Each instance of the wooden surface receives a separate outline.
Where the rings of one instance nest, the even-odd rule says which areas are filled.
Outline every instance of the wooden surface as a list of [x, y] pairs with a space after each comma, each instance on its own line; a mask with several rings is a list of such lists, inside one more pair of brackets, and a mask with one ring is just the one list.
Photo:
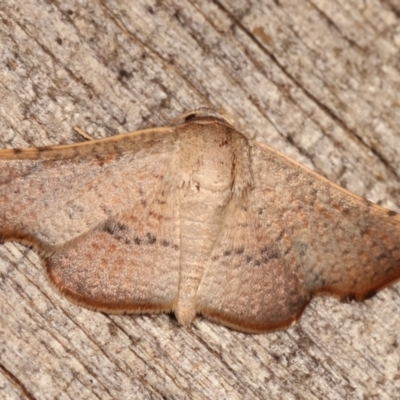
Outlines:
[[[6, 148], [49, 145], [82, 140], [72, 129], [75, 124], [96, 138], [163, 124], [182, 113], [201, 106], [215, 107], [233, 118], [240, 129], [252, 137], [265, 142], [348, 189], [396, 211], [400, 210], [400, 9], [398, 0], [327, 0], [143, 1], [113, 0], [77, 1], [3, 0], [0, 5], [0, 146]], [[361, 303], [340, 303], [330, 298], [318, 298], [307, 308], [300, 322], [286, 331], [260, 335], [238, 333], [199, 318], [190, 328], [181, 328], [172, 316], [115, 316], [92, 312], [69, 303], [52, 289], [36, 254], [25, 247], [8, 243], [0, 247], [0, 399], [129, 399], [194, 398], [241, 399], [245, 398], [288, 399], [400, 399], [400, 283]]]

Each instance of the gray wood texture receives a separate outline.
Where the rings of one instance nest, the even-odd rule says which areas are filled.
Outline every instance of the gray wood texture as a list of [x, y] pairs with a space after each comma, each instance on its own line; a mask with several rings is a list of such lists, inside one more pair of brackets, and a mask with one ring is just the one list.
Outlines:
[[[76, 125], [97, 138], [163, 124], [185, 112], [201, 106], [215, 107], [230, 116], [247, 135], [270, 145], [349, 190], [396, 211], [400, 210], [400, 4], [395, 0], [252, 0], [147, 1], [109, 0], [79, 1], [3, 0], [0, 5], [0, 146], [4, 148], [51, 145], [82, 140], [71, 128]], [[198, 318], [190, 328], [181, 328], [173, 317], [167, 315], [117, 316], [93, 312], [71, 304], [52, 289], [36, 254], [24, 246], [9, 243], [0, 246], [0, 399], [201, 399], [205, 398], [232, 399], [400, 399], [400, 283], [361, 303], [340, 303], [331, 298], [318, 298], [308, 307], [299, 323], [286, 331], [257, 335], [236, 332]]]

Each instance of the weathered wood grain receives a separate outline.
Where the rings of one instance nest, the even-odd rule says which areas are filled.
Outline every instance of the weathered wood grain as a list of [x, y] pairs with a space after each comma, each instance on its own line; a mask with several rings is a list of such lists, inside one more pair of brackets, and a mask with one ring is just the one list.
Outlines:
[[[249, 136], [265, 142], [352, 191], [399, 212], [400, 206], [400, 7], [395, 0], [358, 0], [166, 1], [130, 2], [126, 0], [73, 1], [2, 1], [0, 7], [0, 145], [5, 148], [48, 145], [82, 140], [71, 128], [76, 124], [96, 138], [158, 125], [199, 106], [213, 106], [230, 115]], [[399, 398], [400, 382], [400, 283], [363, 303], [343, 304], [329, 298], [315, 299], [298, 324], [286, 331], [263, 335], [241, 334], [199, 319], [189, 329], [182, 328], [169, 316], [113, 316], [91, 312], [71, 304], [52, 290], [36, 255], [29, 249], [9, 243], [0, 247], [0, 398], [52, 399], [217, 398], [332, 399]]]

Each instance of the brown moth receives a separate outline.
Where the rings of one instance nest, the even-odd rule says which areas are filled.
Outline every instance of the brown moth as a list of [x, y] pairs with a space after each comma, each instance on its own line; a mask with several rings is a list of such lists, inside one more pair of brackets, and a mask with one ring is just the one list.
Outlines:
[[118, 313], [173, 312], [182, 325], [190, 324], [198, 313], [227, 326], [246, 332], [264, 332], [287, 327], [297, 320], [314, 295], [331, 294], [339, 298], [364, 299], [400, 277], [400, 216], [349, 192], [266, 146], [248, 139], [225, 120], [214, 115], [194, 112], [181, 118], [175, 125], [145, 130], [83, 143], [50, 147], [0, 151], [0, 241], [16, 241], [33, 246], [40, 254], [51, 282], [61, 293], [74, 302], [92, 309]]

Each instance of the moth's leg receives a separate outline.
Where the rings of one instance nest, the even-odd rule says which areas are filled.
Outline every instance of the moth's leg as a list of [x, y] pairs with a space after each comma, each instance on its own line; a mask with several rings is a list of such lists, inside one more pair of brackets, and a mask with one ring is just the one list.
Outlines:
[[85, 132], [77, 126], [73, 127], [74, 131], [86, 140], [90, 141], [95, 140], [94, 138]]

